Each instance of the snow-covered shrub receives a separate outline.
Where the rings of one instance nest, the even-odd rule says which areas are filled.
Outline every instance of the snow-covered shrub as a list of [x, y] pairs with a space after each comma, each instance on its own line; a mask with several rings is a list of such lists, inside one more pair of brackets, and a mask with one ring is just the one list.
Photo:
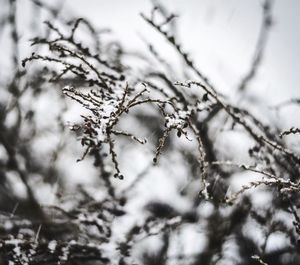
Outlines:
[[[149, 16], [142, 14], [142, 18], [165, 39], [176, 52], [184, 66], [183, 72], [172, 66], [155, 45], [147, 42], [143, 55], [127, 52], [118, 41], [108, 41], [86, 18], [67, 20], [57, 17], [59, 11], [34, 0], [35, 5], [52, 14], [52, 20], [45, 22], [46, 32], [44, 36], [32, 39], [33, 53], [21, 61], [17, 52], [12, 56], [14, 75], [9, 82], [2, 84], [0, 127], [1, 166], [0, 199], [0, 262], [4, 264], [273, 264], [298, 264], [300, 260], [299, 251], [300, 222], [299, 215], [299, 183], [300, 159], [297, 153], [291, 150], [282, 139], [300, 131], [297, 127], [281, 132], [273, 123], [255, 116], [249, 108], [233, 104], [196, 65], [184, 48], [174, 30], [176, 15], [169, 13], [158, 3]], [[237, 91], [238, 96], [243, 94], [254, 77], [262, 57], [266, 35], [272, 23], [271, 14], [272, 1], [265, 0], [263, 11], [262, 35], [258, 43], [258, 49], [249, 72], [241, 81]], [[16, 1], [9, 1], [7, 19], [2, 23], [11, 29], [11, 37], [14, 47], [18, 47], [18, 30], [16, 20]], [[74, 180], [77, 170], [86, 184]], [[78, 164], [86, 163], [81, 171], [74, 165], [77, 158]], [[230, 136], [223, 142], [225, 130]]]

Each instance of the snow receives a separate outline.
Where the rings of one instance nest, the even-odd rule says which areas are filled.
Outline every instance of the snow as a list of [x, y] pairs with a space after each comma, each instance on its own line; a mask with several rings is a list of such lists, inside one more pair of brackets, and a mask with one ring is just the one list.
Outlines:
[[[201, 3], [194, 0], [188, 6], [179, 1], [167, 1], [172, 8], [181, 10], [183, 22], [180, 31], [183, 35], [183, 41], [187, 38], [186, 47], [196, 59], [200, 58], [199, 63], [216, 82], [222, 93], [229, 94], [242, 73], [248, 70], [243, 67], [250, 59], [258, 25], [256, 1], [247, 1], [247, 8], [236, 2], [216, 4], [216, 1]], [[281, 101], [286, 95], [299, 96], [299, 89], [296, 89], [300, 81], [297, 71], [300, 60], [296, 60], [299, 56], [299, 33], [290, 30], [290, 24], [300, 24], [295, 7], [290, 19], [286, 19], [289, 15], [286, 10], [288, 6], [281, 1], [276, 9], [278, 25], [270, 41], [270, 48], [258, 79], [251, 88], [250, 95], [257, 93], [264, 99], [262, 105]], [[116, 231], [120, 231], [120, 239], [124, 234], [126, 229], [135, 224], [140, 224], [144, 218], [143, 206], [153, 199], [175, 205], [180, 210], [190, 209], [190, 201], [178, 195], [178, 191], [187, 180], [182, 157], [178, 155], [163, 154], [158, 166], [151, 169], [130, 193], [132, 199], [125, 208], [131, 216], [113, 224]], [[102, 9], [93, 8], [99, 4], [93, 0], [87, 4], [82, 1], [70, 0], [66, 2], [76, 13], [90, 17], [99, 27], [105, 23], [113, 23], [117, 34], [125, 40], [132, 37], [131, 43], [143, 49], [135, 31], [148, 32], [137, 17], [141, 9], [149, 10], [145, 1], [136, 1], [129, 9], [127, 4], [119, 2], [124, 8], [111, 18], [113, 3], [107, 2]], [[101, 200], [106, 195], [97, 190], [98, 171], [92, 166], [91, 158], [76, 164], [76, 157], [80, 157], [82, 149], [70, 140], [69, 148], [59, 160], [56, 168], [66, 176], [62, 181], [72, 192], [77, 184], [83, 184], [93, 191], [95, 199]], [[126, 177], [122, 184], [117, 180], [112, 180], [120, 193], [136, 181], [135, 177], [151, 163], [152, 149], [142, 152], [128, 143], [120, 152], [122, 159], [120, 163]], [[246, 163], [250, 160], [245, 152], [252, 143], [248, 138], [237, 132], [218, 127], [215, 131], [222, 132], [213, 140], [216, 146], [221, 147], [225, 160], [229, 159], [239, 163]], [[99, 117], [92, 117], [99, 126], [97, 140], [106, 141], [106, 130], [110, 120], [103, 117], [109, 117], [116, 109], [118, 101], [123, 96], [123, 88], [119, 89], [105, 98], [89, 95], [99, 102], [98, 107], [87, 102], [83, 106], [98, 110]], [[50, 90], [33, 105], [39, 114], [37, 120], [40, 129], [51, 127], [59, 109], [57, 94]], [[195, 232], [195, 227], [188, 226], [183, 229], [183, 239], [188, 242], [183, 250], [189, 254], [204, 248], [206, 243], [204, 234]], [[56, 138], [54, 132], [40, 136], [34, 143], [33, 148], [41, 160], [48, 160], [47, 153], [58, 144], [60, 139]], [[261, 175], [251, 172], [244, 172], [233, 175], [230, 180], [232, 185], [229, 192], [236, 192], [251, 181], [260, 180]], [[166, 117], [166, 127], [182, 129], [192, 110], [180, 111]], [[80, 114], [91, 115], [88, 111], [82, 113], [82, 108], [67, 101], [69, 108], [64, 115], [65, 122], [70, 122], [70, 127], [74, 126], [81, 121]], [[35, 190], [38, 200], [44, 204], [55, 204], [56, 191], [49, 186], [45, 185]], [[258, 207], [267, 209], [271, 202], [271, 196], [263, 190], [255, 189], [251, 197], [252, 202]], [[250, 234], [259, 245], [263, 243], [264, 233], [256, 223], [249, 221], [243, 228], [243, 233]], [[8, 178], [12, 184], [14, 192], [21, 198], [26, 198], [26, 190], [16, 173], [7, 172]], [[275, 250], [288, 243], [281, 233], [272, 233], [269, 238], [266, 247], [267, 251]], [[207, 218], [213, 213], [214, 207], [210, 202], [200, 203], [198, 211], [202, 218]], [[96, 216], [80, 214], [77, 219], [81, 222], [96, 222], [101, 226], [102, 223]], [[12, 239], [5, 242], [16, 245], [13, 252], [21, 256], [20, 239]], [[286, 127], [296, 122], [293, 110], [283, 112], [290, 114], [284, 122]], [[133, 124], [134, 120], [127, 119], [127, 127], [137, 131], [137, 133], [143, 135], [143, 129]], [[290, 225], [292, 221], [285, 213], [278, 212], [275, 217]], [[269, 111], [265, 105], [253, 111], [262, 117]], [[49, 241], [48, 248], [51, 253], [55, 252], [57, 241]], [[67, 95], [74, 93], [74, 87], [66, 86], [62, 91]], [[205, 11], [214, 13], [209, 23], [202, 23], [206, 18]], [[14, 124], [16, 112], [7, 118], [7, 124]], [[66, 246], [60, 260], [66, 260], [69, 253]], [[4, 92], [0, 90], [0, 98], [1, 102], [8, 97]], [[12, 224], [7, 220], [4, 227], [9, 230]], [[0, 157], [7, 155], [0, 145]], [[241, 101], [244, 106], [251, 106], [252, 102]], [[202, 24], [200, 28], [193, 27], [194, 23]], [[224, 248], [234, 245], [232, 240]], [[265, 95], [272, 91], [272, 96], [266, 98]], [[26, 99], [32, 104], [29, 93]], [[244, 32], [248, 32], [246, 38], [238, 36], [244, 36]], [[166, 47], [161, 45], [163, 53]], [[227, 254], [233, 257], [233, 252]], [[10, 260], [9, 265], [15, 264]], [[48, 104], [50, 97], [52, 104]], [[219, 49], [220, 42], [223, 48]], [[105, 246], [109, 249], [113, 246]], [[138, 84], [141, 90], [142, 85]], [[171, 220], [176, 223], [176, 219]]]
[[53, 240], [49, 242], [48, 245], [48, 249], [49, 249], [51, 253], [55, 253], [54, 252], [57, 246], [57, 241], [55, 240]]

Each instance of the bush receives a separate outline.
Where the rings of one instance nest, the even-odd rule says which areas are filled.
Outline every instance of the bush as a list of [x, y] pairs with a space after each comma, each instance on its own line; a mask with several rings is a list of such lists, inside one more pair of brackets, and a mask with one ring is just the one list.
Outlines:
[[[182, 74], [170, 64], [153, 44], [146, 42], [147, 50], [141, 55], [127, 52], [117, 40], [108, 41], [87, 19], [81, 18], [68, 21], [58, 16], [59, 11], [38, 1], [32, 1], [37, 7], [50, 13], [53, 18], [45, 23], [46, 31], [45, 36], [32, 38], [32, 55], [19, 62], [19, 34], [16, 14], [17, 2], [12, 0], [2, 24], [10, 30], [10, 39], [15, 50], [11, 60], [15, 72], [9, 82], [3, 81], [0, 118], [1, 168], [0, 262], [4, 264], [294, 264], [300, 263], [299, 246], [300, 225], [299, 212], [299, 156], [286, 145], [284, 138], [300, 132], [298, 128], [281, 131], [269, 121], [255, 116], [249, 109], [231, 103], [196, 65], [180, 43], [174, 29], [176, 15], [167, 12], [158, 2], [149, 16], [142, 13], [142, 18], [170, 44], [185, 65]], [[259, 67], [272, 20], [271, 13], [272, 1], [266, 0], [263, 7], [263, 21], [255, 55], [249, 71], [242, 79], [237, 89], [238, 97], [244, 96]], [[89, 184], [78, 184], [74, 178], [80, 168], [71, 161], [83, 163], [82, 176]], [[224, 131], [228, 132], [229, 138], [225, 146], [220, 143]], [[234, 147], [242, 142], [245, 146], [240, 155]], [[65, 123], [71, 112], [79, 115], [72, 114], [72, 123]], [[296, 99], [282, 104], [299, 103]], [[280, 247], [270, 247], [279, 241]], [[79, 144], [82, 155], [78, 157]], [[244, 182], [237, 188], [237, 181]]]

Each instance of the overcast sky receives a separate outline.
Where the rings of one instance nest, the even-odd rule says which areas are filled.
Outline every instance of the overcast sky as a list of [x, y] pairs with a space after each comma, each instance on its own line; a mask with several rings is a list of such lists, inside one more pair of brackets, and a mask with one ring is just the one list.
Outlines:
[[[185, 50], [194, 56], [197, 65], [215, 81], [219, 87], [226, 89], [232, 89], [237, 83], [241, 75], [247, 71], [257, 40], [262, 19], [262, 0], [190, 0], [186, 1], [180, 0], [163, 0], [162, 3], [171, 10], [180, 15], [178, 26], [180, 38], [184, 44]], [[294, 0], [276, 0], [274, 5], [273, 12], [274, 25], [271, 31], [263, 64], [257, 78], [258, 87], [254, 83], [250, 90], [264, 94], [272, 93], [272, 102], [282, 101], [283, 97], [300, 96], [300, 90], [298, 86], [300, 79], [299, 71], [300, 67], [300, 19], [299, 15], [300, 7], [300, 1]], [[131, 48], [137, 47], [143, 50], [143, 43], [139, 37], [139, 35], [153, 39], [160, 43], [161, 37], [149, 28], [139, 15], [141, 11], [149, 14], [151, 7], [151, 1], [145, 0], [130, 0], [126, 1], [114, 0], [91, 0], [87, 1], [75, 0], [67, 0], [64, 8], [72, 10], [73, 14], [90, 18], [98, 27], [109, 27], [113, 29], [116, 35], [122, 39], [125, 45]]]
[[[237, 84], [241, 76], [247, 72], [255, 47], [262, 19], [262, 0], [161, 0], [163, 4], [172, 11], [179, 15], [178, 22], [178, 29], [179, 37], [186, 51], [190, 53], [196, 61], [196, 65], [213, 80], [221, 91], [232, 91]], [[300, 7], [300, 0], [275, 0], [273, 11], [274, 24], [268, 41], [263, 63], [255, 82], [253, 82], [249, 93], [262, 96], [273, 94], [267, 100], [272, 104], [291, 97], [300, 97], [300, 90], [298, 86], [300, 79], [299, 71], [300, 67], [300, 19], [299, 15]], [[61, 16], [84, 17], [89, 18], [97, 28], [111, 28], [115, 37], [120, 38], [126, 48], [131, 50], [138, 49], [142, 51], [145, 47], [141, 37], [151, 40], [162, 52], [167, 54], [172, 48], [165, 45], [163, 38], [143, 21], [139, 14], [143, 12], [149, 15], [152, 5], [150, 0], [89, 0], [85, 1], [79, 0], [66, 0], [63, 5], [63, 0], [47, 1], [51, 5], [62, 5]], [[20, 0], [21, 6], [18, 11], [22, 14], [19, 18], [21, 36], [20, 46], [22, 55], [26, 54], [23, 50], [31, 52], [29, 39], [34, 36], [26, 34], [28, 28], [37, 18], [32, 15], [30, 1]], [[1, 38], [0, 44], [1, 48], [0, 54], [3, 62], [10, 46], [7, 42], [7, 38]], [[27, 18], [28, 23], [22, 23]], [[2, 71], [1, 76], [6, 74]]]

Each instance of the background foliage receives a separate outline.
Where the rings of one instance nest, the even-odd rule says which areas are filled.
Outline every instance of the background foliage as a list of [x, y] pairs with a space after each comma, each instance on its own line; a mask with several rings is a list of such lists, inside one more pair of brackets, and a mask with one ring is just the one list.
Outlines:
[[[298, 135], [299, 128], [282, 129], [265, 115], [254, 115], [257, 102], [243, 103], [260, 66], [272, 21], [272, 1], [266, 0], [263, 5], [261, 29], [252, 62], [247, 73], [242, 77], [235, 91], [238, 102], [233, 101], [202, 72], [187, 52], [188, 42], [176, 35], [177, 16], [157, 2], [148, 14], [141, 14], [142, 19], [167, 42], [176, 53], [181, 67], [175, 67], [151, 41], [146, 39], [144, 52], [127, 51], [119, 41], [107, 36], [108, 30], [95, 28], [87, 18], [68, 19], [60, 14], [60, 7], [54, 8], [36, 0], [32, 1], [35, 12], [45, 12], [49, 18], [43, 25], [44, 31], [31, 39], [31, 56], [20, 58], [18, 19], [18, 0], [5, 1], [1, 22], [1, 30], [14, 51], [8, 59], [14, 70], [1, 80], [0, 125], [0, 210], [0, 262], [4, 264], [246, 264], [296, 264], [300, 263], [299, 246], [300, 225], [299, 212], [299, 156], [284, 140], [293, 134]], [[299, 99], [291, 99], [272, 108], [277, 111], [290, 104], [299, 104]], [[85, 184], [77, 179], [85, 179]]]

